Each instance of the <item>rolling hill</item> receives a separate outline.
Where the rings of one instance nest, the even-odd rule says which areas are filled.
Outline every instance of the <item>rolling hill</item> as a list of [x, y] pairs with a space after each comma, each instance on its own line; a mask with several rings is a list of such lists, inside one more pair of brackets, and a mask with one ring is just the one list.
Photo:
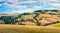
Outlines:
[[[60, 23], [60, 10], [39, 10], [35, 11], [31, 13], [27, 12], [29, 13], [16, 14], [0, 14], [0, 16], [9, 16], [16, 17], [16, 23], [14, 24], [18, 24], [21, 25], [21, 24], [25, 25], [28, 24], [28, 25], [32, 24], [33, 23], [36, 25], [41, 26], [39, 25], [44, 26], [49, 25], [57, 23]], [[24, 23], [25, 23], [25, 24], [24, 24]], [[30, 23], [30, 24], [29, 24], [29, 23]]]

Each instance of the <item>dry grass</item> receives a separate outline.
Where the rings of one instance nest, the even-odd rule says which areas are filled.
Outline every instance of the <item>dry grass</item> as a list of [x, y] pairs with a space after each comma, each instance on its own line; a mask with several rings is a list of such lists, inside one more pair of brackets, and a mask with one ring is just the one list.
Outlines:
[[56, 27], [55, 28], [53, 27], [54, 28], [49, 27], [39, 26], [29, 26], [25, 25], [27, 26], [19, 25], [2, 25], [4, 24], [0, 25], [0, 33], [60, 33], [60, 28]]

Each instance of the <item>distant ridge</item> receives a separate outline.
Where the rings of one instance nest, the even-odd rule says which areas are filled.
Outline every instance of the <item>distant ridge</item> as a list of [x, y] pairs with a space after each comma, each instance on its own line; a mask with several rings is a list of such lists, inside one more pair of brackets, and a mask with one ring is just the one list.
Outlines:
[[48, 12], [49, 11], [56, 12], [60, 11], [60, 10], [38, 10], [33, 12], [45, 12], [43, 11]]

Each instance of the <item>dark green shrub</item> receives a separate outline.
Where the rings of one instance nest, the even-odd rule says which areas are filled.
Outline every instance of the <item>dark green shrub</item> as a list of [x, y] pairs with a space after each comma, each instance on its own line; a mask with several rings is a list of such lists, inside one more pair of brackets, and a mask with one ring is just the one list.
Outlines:
[[15, 19], [14, 17], [10, 16], [3, 16], [1, 17], [5, 23], [6, 24], [14, 24], [16, 20]]

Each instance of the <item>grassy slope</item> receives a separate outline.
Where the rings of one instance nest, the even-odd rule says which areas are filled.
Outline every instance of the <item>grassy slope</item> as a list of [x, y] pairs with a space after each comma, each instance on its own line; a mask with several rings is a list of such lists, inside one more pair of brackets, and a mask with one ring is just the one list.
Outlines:
[[0, 33], [60, 33], [60, 28], [55, 28], [47, 27], [35, 26], [27, 26], [15, 25], [0, 25]]
[[60, 23], [56, 23], [58, 24], [53, 24], [53, 26], [58, 27], [60, 27]]

